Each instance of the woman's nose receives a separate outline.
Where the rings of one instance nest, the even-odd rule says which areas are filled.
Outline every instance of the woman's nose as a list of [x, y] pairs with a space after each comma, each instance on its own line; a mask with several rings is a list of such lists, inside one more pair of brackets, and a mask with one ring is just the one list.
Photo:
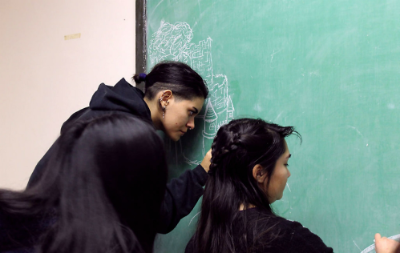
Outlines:
[[195, 125], [194, 120], [194, 118], [191, 118], [186, 125], [188, 128], [189, 129], [191, 130], [194, 129]]

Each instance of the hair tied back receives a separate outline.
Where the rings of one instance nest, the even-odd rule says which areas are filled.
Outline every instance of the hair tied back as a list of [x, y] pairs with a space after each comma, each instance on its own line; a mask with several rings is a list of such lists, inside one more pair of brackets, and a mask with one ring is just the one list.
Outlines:
[[240, 133], [236, 133], [232, 132], [231, 133], [233, 144], [237, 144], [239, 143], [241, 138], [241, 134]]
[[133, 77], [133, 78], [136, 83], [140, 83], [146, 80], [147, 75], [145, 73], [141, 73], [139, 74], [135, 74]]
[[146, 74], [144, 73], [140, 73], [139, 76], [139, 80], [141, 81], [145, 81], [146, 77]]
[[230, 151], [236, 150], [237, 149], [239, 144], [240, 144], [241, 135], [240, 133], [230, 132], [230, 137], [231, 139], [229, 144], [228, 145], [229, 148], [227, 149]]

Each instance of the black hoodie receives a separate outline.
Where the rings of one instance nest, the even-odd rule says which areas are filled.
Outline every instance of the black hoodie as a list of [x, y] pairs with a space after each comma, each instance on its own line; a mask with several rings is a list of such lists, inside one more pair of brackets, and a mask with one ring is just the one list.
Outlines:
[[[126, 113], [137, 116], [151, 123], [151, 114], [149, 109], [143, 98], [144, 94], [138, 89], [130, 85], [125, 79], [121, 79], [114, 87], [106, 85], [102, 83], [92, 97], [89, 106], [74, 113], [63, 125], [61, 129], [61, 134], [71, 125], [78, 120], [87, 120], [111, 113]], [[199, 165], [192, 170], [187, 170], [179, 177], [171, 180], [167, 185], [166, 191], [160, 214], [160, 226], [157, 231], [160, 233], [167, 233], [174, 229], [180, 220], [182, 218], [189, 214], [203, 193], [203, 187], [208, 177], [204, 169]], [[47, 163], [53, 148], [52, 146], [37, 164], [29, 180], [27, 187], [30, 187], [38, 181]]]

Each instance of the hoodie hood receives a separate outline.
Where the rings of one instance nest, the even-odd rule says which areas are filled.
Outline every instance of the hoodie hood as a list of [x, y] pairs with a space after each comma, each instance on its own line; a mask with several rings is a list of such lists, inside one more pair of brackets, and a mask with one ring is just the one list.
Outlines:
[[137, 116], [143, 117], [151, 121], [151, 114], [149, 109], [147, 105], [143, 100], [144, 96], [143, 92], [129, 84], [123, 77], [114, 87], [105, 85], [104, 83], [100, 84], [98, 89], [93, 95], [89, 105], [89, 108], [93, 110], [110, 111], [120, 111], [129, 113], [133, 114]]

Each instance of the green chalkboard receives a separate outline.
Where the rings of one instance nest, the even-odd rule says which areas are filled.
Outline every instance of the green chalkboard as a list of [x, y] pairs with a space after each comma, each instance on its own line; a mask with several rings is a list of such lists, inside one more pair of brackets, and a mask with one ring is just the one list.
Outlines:
[[[294, 138], [287, 140], [292, 156], [290, 163], [291, 176], [282, 199], [273, 205], [277, 213], [286, 218], [298, 221], [318, 235], [337, 252], [361, 252], [373, 243], [374, 233], [379, 232], [386, 236], [396, 236], [400, 233], [400, 2], [393, 0], [339, 0], [333, 1], [319, 0], [243, 1], [221, 0], [156, 0], [147, 2], [147, 64], [149, 69], [157, 62], [164, 59], [173, 59], [187, 62], [207, 80], [212, 95], [206, 103], [200, 116], [196, 121], [196, 130], [177, 143], [167, 142], [171, 166], [171, 174], [175, 176], [190, 168], [201, 159], [210, 146], [212, 138], [219, 126], [232, 118], [251, 116], [258, 117], [283, 125], [293, 125], [303, 135], [303, 144]], [[199, 204], [194, 211], [180, 222], [177, 228], [168, 235], [158, 237], [155, 252], [182, 252], [195, 228]]]

